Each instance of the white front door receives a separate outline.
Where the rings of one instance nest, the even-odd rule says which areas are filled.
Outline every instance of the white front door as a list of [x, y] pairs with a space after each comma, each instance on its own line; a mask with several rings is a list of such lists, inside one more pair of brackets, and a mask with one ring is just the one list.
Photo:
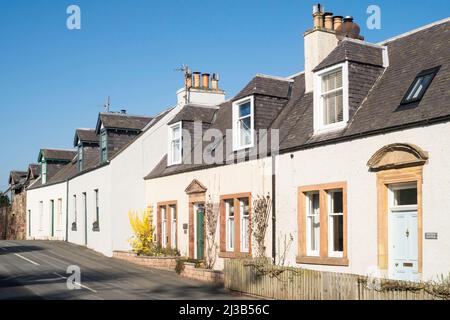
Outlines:
[[390, 278], [398, 280], [416, 281], [419, 280], [418, 257], [418, 222], [417, 199], [417, 189], [415, 185], [399, 185], [390, 187], [391, 193], [390, 201], [389, 224], [389, 270]]

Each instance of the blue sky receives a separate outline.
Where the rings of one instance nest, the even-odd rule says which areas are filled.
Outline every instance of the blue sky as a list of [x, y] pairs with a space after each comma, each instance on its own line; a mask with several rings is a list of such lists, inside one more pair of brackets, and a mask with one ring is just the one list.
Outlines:
[[[113, 109], [127, 109], [129, 113], [152, 115], [175, 103], [175, 91], [182, 86], [182, 75], [173, 70], [183, 64], [188, 64], [193, 70], [221, 74], [221, 87], [227, 91], [228, 98], [233, 96], [257, 73], [286, 76], [303, 70], [303, 32], [312, 26], [312, 5], [317, 1], [283, 0], [232, 0], [222, 1], [200, 0], [193, 1], [105, 0], [0, 0], [0, 135], [1, 139], [0, 176], [0, 190], [6, 189], [9, 170], [25, 169], [28, 163], [36, 162], [40, 147], [71, 148], [75, 127], [94, 127], [97, 116], [106, 97], [110, 94]], [[377, 42], [421, 26], [450, 16], [450, 0], [424, 1], [419, 0], [399, 1], [375, 0], [342, 1], [324, 0], [325, 9], [340, 15], [353, 15], [367, 41]], [[80, 5], [81, 11], [82, 29], [70, 31], [66, 27], [66, 8], [72, 4]], [[372, 4], [380, 6], [382, 14], [382, 30], [367, 30], [367, 7]]]

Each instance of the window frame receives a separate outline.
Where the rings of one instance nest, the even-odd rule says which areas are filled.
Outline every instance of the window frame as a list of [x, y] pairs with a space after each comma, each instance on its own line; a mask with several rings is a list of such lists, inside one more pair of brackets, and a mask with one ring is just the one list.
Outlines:
[[73, 204], [73, 215], [75, 226], [77, 223], [78, 218], [77, 205], [77, 196], [75, 193], [72, 198]]
[[[321, 217], [320, 206], [320, 192], [316, 191], [314, 191], [306, 193], [306, 199], [307, 203], [305, 208], [306, 212], [305, 211], [306, 217], [306, 250], [307, 256], [318, 257], [320, 256], [320, 234], [321, 230], [320, 221]], [[317, 195], [319, 199], [319, 212], [318, 210], [319, 226], [318, 230], [319, 232], [319, 237], [317, 245], [317, 250], [311, 250], [311, 229], [309, 225], [309, 219], [314, 217], [317, 215], [312, 213], [311, 212], [311, 211], [313, 199], [312, 197], [313, 195]]]
[[47, 160], [43, 158], [41, 164], [41, 182], [42, 184], [46, 184], [47, 182], [48, 168], [47, 164]]
[[[173, 124], [169, 126], [168, 131], [169, 129], [168, 136], [168, 166], [177, 165], [182, 163], [183, 145], [182, 125], [182, 121]], [[178, 157], [179, 155], [179, 157], [177, 161], [174, 160], [174, 153], [172, 147], [173, 143], [175, 140], [179, 140], [180, 147]], [[173, 133], [175, 128], [179, 128], [180, 132], [180, 136], [178, 138], [174, 138], [174, 134]]]
[[[102, 128], [100, 134], [100, 159], [101, 163], [103, 163], [107, 162], [108, 158], [108, 141], [107, 130], [104, 128]], [[103, 147], [103, 138], [105, 138], [105, 144]]]
[[[249, 253], [250, 242], [249, 240], [251, 236], [250, 231], [250, 203], [248, 203], [248, 214], [246, 218], [243, 213], [244, 212], [243, 205], [245, 199], [247, 199], [248, 202], [249, 200], [250, 199], [244, 197], [244, 198], [242, 198], [238, 199], [239, 203], [239, 209], [241, 214], [240, 215], [240, 229], [239, 227], [240, 233], [240, 244], [241, 252]], [[245, 219], [247, 220], [247, 224], [248, 228], [247, 235], [244, 234], [244, 229], [243, 227]], [[247, 238], [247, 241], [245, 242], [245, 238]], [[247, 247], [245, 247], [245, 243], [247, 244]]]
[[[252, 256], [252, 196], [250, 192], [246, 193], [224, 195], [220, 197], [220, 219], [219, 217], [220, 225], [220, 247], [219, 258], [247, 258]], [[249, 211], [249, 215], [248, 219], [249, 223], [248, 242], [248, 250], [242, 247], [242, 241], [241, 224], [242, 218], [241, 201], [244, 199], [248, 199]], [[234, 217], [233, 248], [229, 248], [227, 241], [229, 234], [227, 230], [228, 222], [227, 201], [232, 202], [234, 207]]]
[[[333, 200], [334, 202], [332, 195], [333, 193], [342, 192], [342, 196], [344, 197], [344, 194], [342, 189], [337, 189], [333, 190], [327, 190], [327, 196], [328, 200], [327, 204], [328, 224], [328, 256], [330, 257], [339, 258], [343, 258], [345, 252], [341, 251], [335, 251], [333, 248], [333, 242], [332, 242], [334, 234], [333, 223], [330, 222], [334, 220], [332, 220], [331, 217], [336, 216], [342, 216], [344, 221], [344, 212], [334, 213], [331, 212], [332, 207], [331, 204]], [[344, 227], [342, 231], [343, 233], [345, 228]], [[344, 207], [343, 206], [343, 211], [344, 211]]]
[[177, 228], [178, 214], [176, 205], [171, 204], [173, 205], [168, 205], [168, 206], [170, 213], [170, 247], [174, 249], [178, 248], [177, 241], [177, 235], [178, 237]]
[[[314, 132], [318, 134], [341, 129], [345, 127], [349, 120], [349, 77], [348, 79], [349, 71], [349, 63], [347, 61], [342, 63], [329, 67], [314, 73], [314, 96], [313, 100], [314, 110]], [[339, 70], [340, 68], [342, 72], [342, 86], [343, 108], [343, 121], [325, 125], [323, 116], [324, 112], [324, 100], [322, 90], [322, 78]], [[333, 91], [330, 91], [326, 93], [327, 95]]]
[[[336, 266], [349, 266], [349, 262], [347, 250], [348, 230], [347, 184], [348, 182], [336, 182], [332, 183], [322, 184], [298, 187], [298, 254], [296, 262], [300, 264], [325, 265]], [[331, 191], [342, 191], [343, 197], [343, 254], [338, 256], [330, 251], [329, 240], [329, 197]], [[309, 193], [319, 192], [320, 229], [319, 256], [314, 256], [308, 255], [307, 244], [307, 221], [306, 217], [308, 203], [307, 198]]]
[[62, 198], [58, 198], [57, 200], [56, 217], [56, 231], [62, 231], [63, 219], [63, 202]]
[[[234, 199], [226, 199], [225, 202], [226, 224], [226, 251], [229, 252], [234, 252], [236, 246], [235, 245], [235, 240], [236, 218], [236, 210], [234, 202]], [[232, 204], [233, 210], [233, 214], [231, 218], [230, 214], [230, 208]], [[232, 222], [232, 229], [230, 229], [230, 226]]]
[[[233, 137], [233, 151], [238, 151], [254, 147], [255, 143], [255, 130], [254, 126], [255, 124], [254, 101], [254, 96], [252, 95], [247, 97], [246, 97], [233, 102], [232, 105], [232, 117], [233, 125], [232, 123]], [[250, 135], [251, 141], [249, 144], [243, 145], [240, 144], [240, 127], [238, 121], [249, 116], [243, 117], [239, 117], [239, 107], [247, 103], [250, 103]]]
[[[418, 74], [416, 76], [403, 97], [401, 103], [401, 105], [408, 105], [414, 103], [420, 102], [421, 101], [431, 85], [433, 81], [440, 69], [440, 66], [428, 69], [422, 71]], [[408, 97], [414, 92], [412, 90], [415, 88], [417, 83], [419, 79], [427, 76], [431, 74], [431, 78], [428, 84], [423, 89], [419, 96], [408, 101]]]
[[[177, 201], [167, 201], [165, 202], [157, 202], [157, 214], [156, 221], [157, 225], [156, 232], [157, 239], [158, 244], [162, 247], [174, 249], [179, 248], [177, 243], [178, 239], [178, 208]], [[172, 213], [171, 209], [174, 208], [177, 218], [175, 221], [175, 231], [173, 227]], [[164, 221], [162, 215], [162, 208], [164, 208], [166, 212], [166, 220], [164, 224], [163, 223]], [[163, 241], [163, 226], [164, 225], [166, 238], [165, 243], [165, 247]], [[176, 243], [173, 243], [173, 239], [175, 239]]]
[[78, 159], [77, 157], [78, 172], [80, 172], [84, 169], [83, 168], [84, 152], [83, 145], [81, 142], [78, 146]]

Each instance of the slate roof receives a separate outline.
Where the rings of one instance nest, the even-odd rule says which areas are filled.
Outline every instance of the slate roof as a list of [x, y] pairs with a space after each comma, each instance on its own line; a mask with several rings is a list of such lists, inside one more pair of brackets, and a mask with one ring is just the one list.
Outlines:
[[186, 105], [168, 124], [170, 125], [182, 121], [191, 121], [189, 122], [201, 121], [208, 124], [212, 123], [215, 114], [218, 108], [190, 105]]
[[70, 161], [76, 156], [76, 152], [71, 150], [53, 149], [41, 149], [40, 151], [40, 155], [38, 161], [39, 163], [41, 159], [41, 157], [45, 157], [46, 159], [59, 160], [66, 161]]
[[102, 123], [106, 129], [125, 129], [139, 131], [143, 129], [153, 118], [144, 116], [137, 116], [119, 113], [100, 113], [96, 129], [97, 135], [100, 131], [100, 127]]
[[[357, 79], [350, 78], [349, 99], [354, 105], [346, 128], [324, 134], [315, 134], [313, 126], [313, 93], [305, 93], [305, 76], [301, 73], [288, 81], [282, 81], [265, 77], [256, 77], [233, 99], [219, 106], [215, 121], [211, 124], [211, 128], [232, 129], [231, 102], [252, 94], [261, 95], [266, 100], [270, 97], [277, 97], [277, 101], [271, 103], [280, 106], [276, 118], [265, 127], [269, 129], [279, 129], [281, 153], [309, 148], [322, 144], [328, 144], [351, 139], [428, 124], [439, 121], [450, 121], [450, 19], [443, 21], [384, 43], [388, 51], [389, 67], [383, 68], [382, 49], [375, 46], [364, 45], [355, 41], [344, 40], [316, 69], [323, 68], [346, 60], [350, 61], [353, 74]], [[421, 101], [404, 107], [400, 107], [401, 102], [411, 84], [419, 72], [439, 66], [440, 69]], [[203, 164], [184, 164], [167, 167], [167, 154], [160, 162], [144, 179], [149, 179], [226, 164], [207, 165]], [[258, 109], [257, 101], [254, 108]], [[254, 115], [257, 122], [258, 115]], [[226, 138], [222, 143], [226, 145]]]
[[277, 97], [282, 98], [288, 98], [289, 94], [290, 81], [287, 79], [277, 78], [264, 75], [258, 74], [248, 83], [244, 89], [239, 92], [233, 99], [233, 101], [238, 100], [247, 96], [257, 94], [261, 95]]
[[30, 164], [28, 170], [28, 174], [27, 179], [36, 179], [41, 173], [41, 166], [38, 164]]
[[26, 179], [27, 176], [27, 172], [25, 171], [11, 171], [10, 174], [9, 180], [9, 184], [13, 186], [22, 182]]
[[351, 61], [366, 64], [377, 66], [383, 66], [383, 50], [381, 46], [377, 46], [365, 43], [361, 41], [347, 38], [344, 38], [332, 52], [313, 70], [315, 72], [339, 63], [346, 61]]
[[74, 142], [74, 146], [78, 146], [78, 140], [89, 143], [98, 143], [99, 139], [95, 129], [77, 129], [75, 133]]

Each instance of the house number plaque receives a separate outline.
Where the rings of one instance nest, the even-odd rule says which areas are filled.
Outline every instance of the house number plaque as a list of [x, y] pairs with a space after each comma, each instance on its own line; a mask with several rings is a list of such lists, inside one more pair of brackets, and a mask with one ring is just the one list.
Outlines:
[[430, 232], [429, 233], [425, 233], [425, 239], [430, 240], [437, 240], [438, 238], [438, 233]]

